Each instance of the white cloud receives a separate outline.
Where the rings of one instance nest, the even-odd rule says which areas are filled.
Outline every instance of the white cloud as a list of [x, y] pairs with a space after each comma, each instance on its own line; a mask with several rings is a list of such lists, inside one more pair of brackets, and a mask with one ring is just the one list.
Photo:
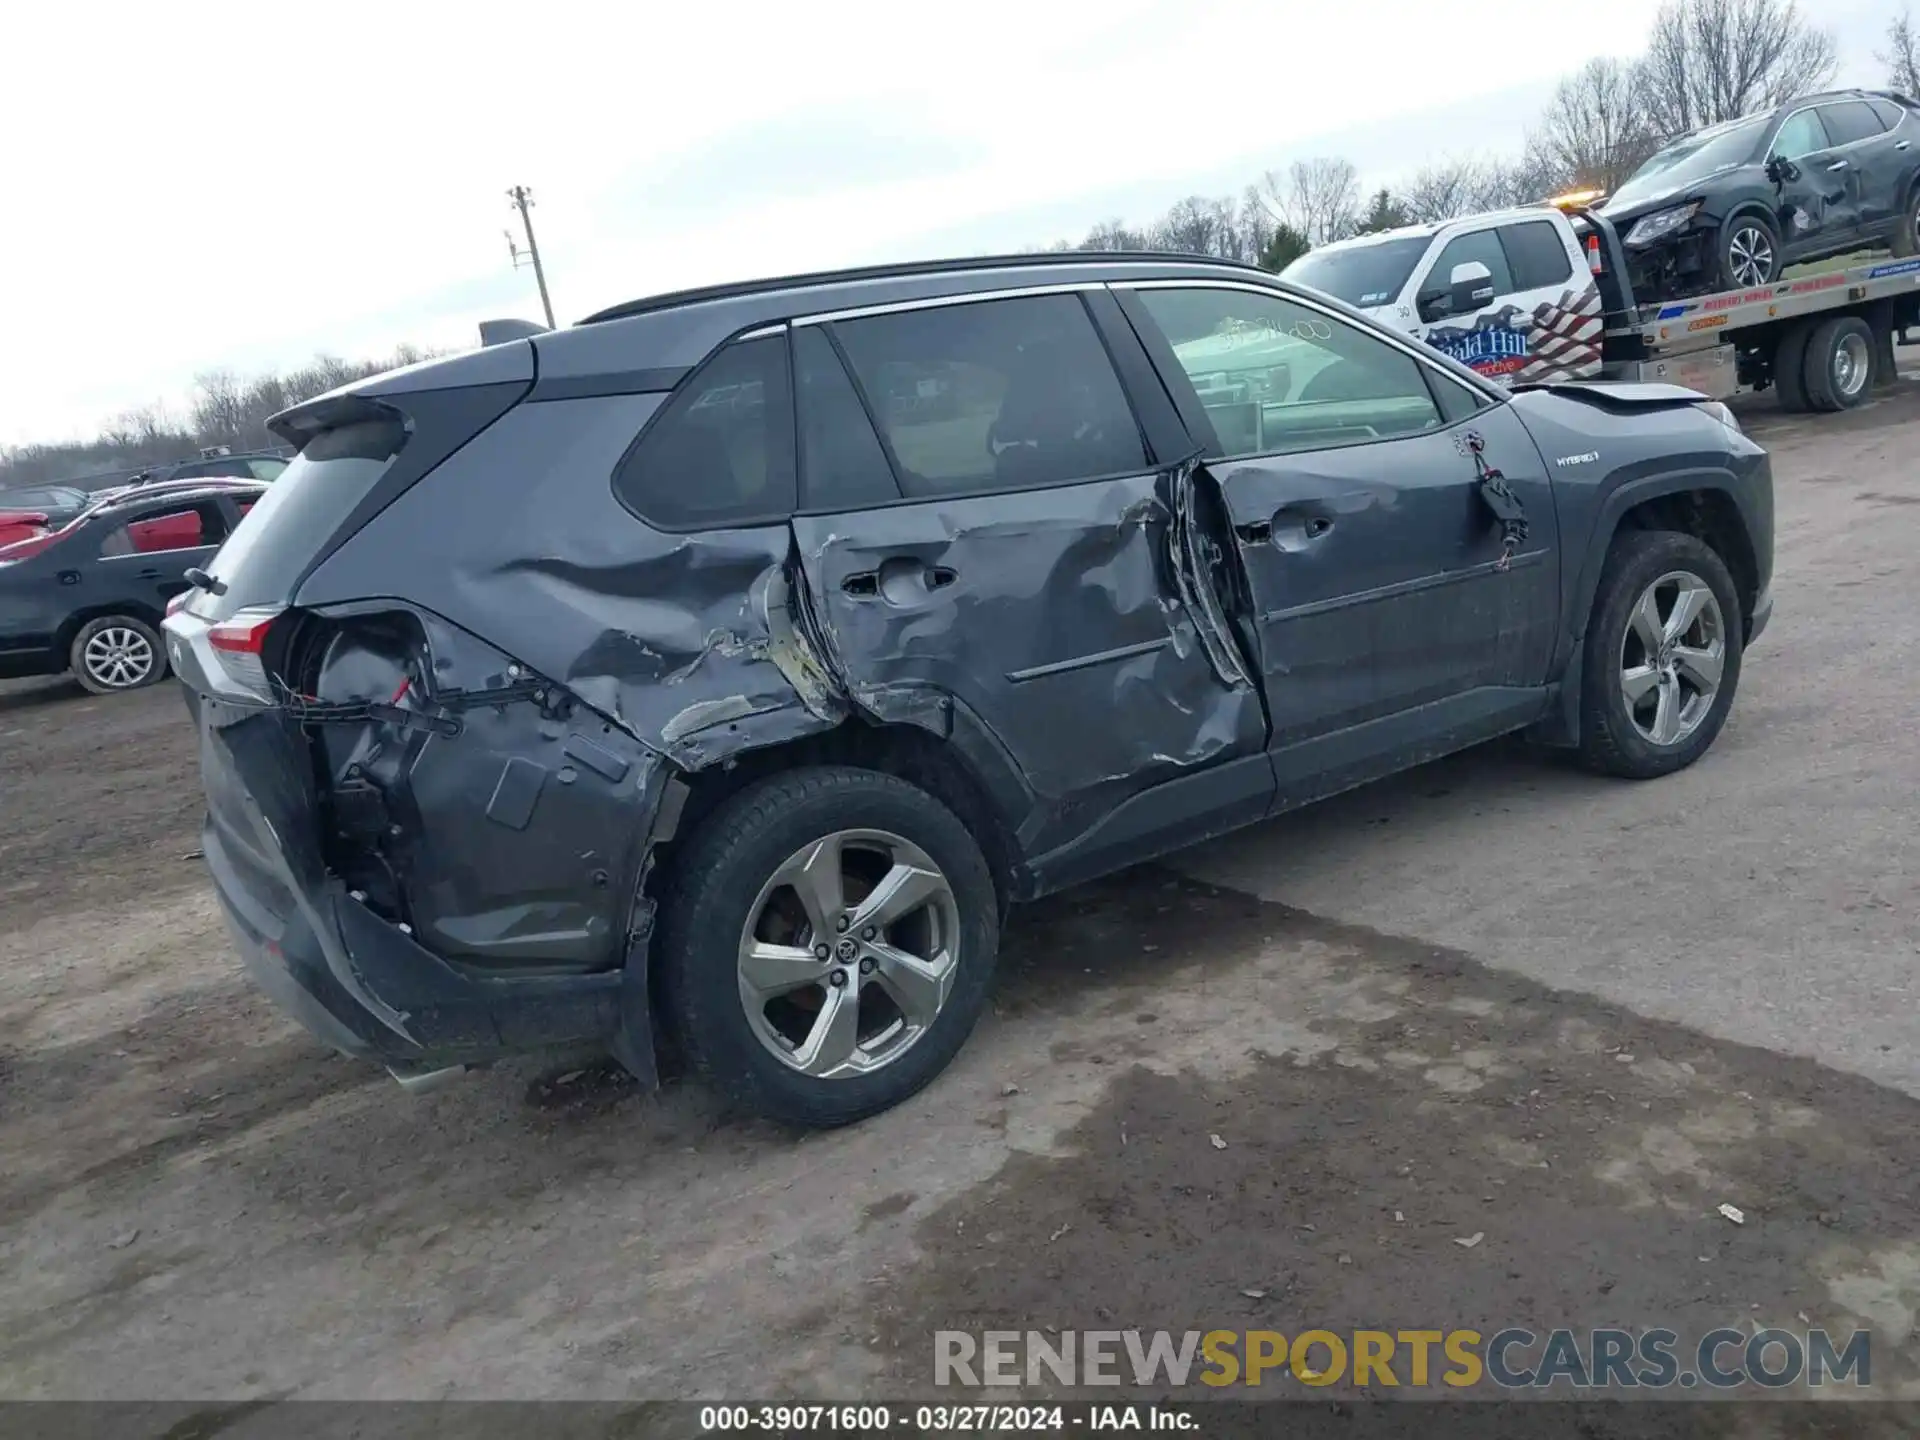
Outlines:
[[0, 356], [0, 441], [66, 437], [125, 407], [183, 393], [198, 369], [253, 369], [400, 342], [466, 343], [482, 314], [538, 314], [531, 274], [507, 269], [508, 184], [526, 183], [562, 321], [631, 296], [692, 283], [922, 252], [942, 236], [1009, 248], [1072, 233], [1128, 202], [1150, 209], [1190, 190], [1233, 190], [1269, 165], [1404, 126], [1411, 154], [1517, 145], [1530, 111], [1512, 113], [1509, 133], [1473, 99], [1544, 84], [1617, 38], [1641, 35], [1657, 0], [1614, 0], [1600, 26], [1582, 0], [1345, 0], [1337, 5], [1276, 5], [1270, 0], [969, 0], [964, 6], [841, 1], [642, 6], [338, 1], [296, 8], [185, 0], [166, 7], [32, 6], [10, 16], [0, 89], [11, 205], [0, 233], [10, 335]]

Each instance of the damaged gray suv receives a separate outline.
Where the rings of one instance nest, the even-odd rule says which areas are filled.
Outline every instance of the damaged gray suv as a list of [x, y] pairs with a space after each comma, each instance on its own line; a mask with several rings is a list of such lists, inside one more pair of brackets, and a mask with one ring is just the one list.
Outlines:
[[203, 851], [242, 955], [261, 985], [327, 1043], [414, 1079], [524, 1050], [598, 1045], [647, 1082], [672, 1052], [747, 1108], [799, 1125], [845, 1124], [903, 1100], [949, 1064], [985, 1005], [1007, 907], [1507, 732], [1524, 730], [1618, 776], [1655, 777], [1691, 764], [1715, 739], [1772, 600], [1770, 465], [1724, 408], [1672, 387], [1594, 384], [1507, 392], [1444, 356], [1258, 270], [1195, 258], [1062, 254], [853, 271], [668, 295], [354, 384], [284, 412], [272, 428], [299, 453], [166, 622], [167, 642], [198, 727], [208, 810]]

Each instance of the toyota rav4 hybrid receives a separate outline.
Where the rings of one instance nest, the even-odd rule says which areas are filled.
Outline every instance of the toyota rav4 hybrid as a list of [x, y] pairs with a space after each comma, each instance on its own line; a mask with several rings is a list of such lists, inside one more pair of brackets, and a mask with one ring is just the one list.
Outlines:
[[1916, 227], [1920, 225], [1920, 112], [1912, 99], [1883, 92], [1843, 91], [1809, 96], [1675, 140], [1650, 158], [1601, 207], [1625, 240], [1637, 293], [1658, 297], [1771, 284], [1786, 266], [1880, 245], [1903, 257], [1917, 254]]
[[1727, 719], [1747, 646], [1769, 619], [1773, 510], [1769, 462], [1722, 407], [1675, 387], [1593, 384], [1507, 392], [1431, 348], [1255, 269], [1201, 260], [1073, 255], [968, 261], [828, 274], [671, 295], [347, 386], [276, 417], [297, 454], [165, 625], [201, 740], [207, 863], [244, 959], [262, 986], [325, 1041], [413, 1081], [512, 1051], [599, 1045], [651, 1082], [660, 1041], [744, 1107], [804, 1126], [846, 1123], [901, 1101], [946, 1067], [982, 1012], [1008, 907], [1477, 742], [1524, 729], [1619, 777], [1661, 776], [1696, 761]]

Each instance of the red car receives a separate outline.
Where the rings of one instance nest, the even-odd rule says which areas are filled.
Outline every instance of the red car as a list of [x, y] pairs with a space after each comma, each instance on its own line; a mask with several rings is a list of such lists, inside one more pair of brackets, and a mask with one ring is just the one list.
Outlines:
[[32, 539], [44, 534], [51, 528], [46, 513], [31, 511], [12, 511], [0, 510], [0, 548], [21, 540]]

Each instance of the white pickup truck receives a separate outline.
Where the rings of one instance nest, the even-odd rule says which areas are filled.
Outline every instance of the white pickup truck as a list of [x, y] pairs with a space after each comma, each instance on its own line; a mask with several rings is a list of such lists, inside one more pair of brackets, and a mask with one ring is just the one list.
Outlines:
[[1894, 340], [1920, 323], [1920, 258], [1884, 260], [1752, 288], [1643, 304], [1634, 295], [1620, 238], [1608, 219], [1587, 207], [1599, 197], [1584, 194], [1533, 206], [1366, 235], [1316, 249], [1287, 267], [1284, 278], [1331, 295], [1507, 384], [1610, 377], [1678, 383], [1714, 398], [1771, 386], [1787, 410], [1841, 410], [1859, 404], [1874, 386], [1894, 379]]

